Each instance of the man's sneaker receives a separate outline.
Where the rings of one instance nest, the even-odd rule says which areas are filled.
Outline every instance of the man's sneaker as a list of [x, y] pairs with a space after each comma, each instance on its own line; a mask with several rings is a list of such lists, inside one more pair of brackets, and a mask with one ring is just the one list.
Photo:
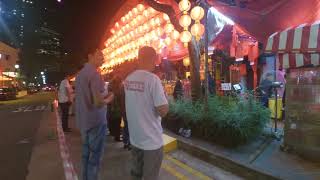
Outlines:
[[110, 131], [108, 130], [106, 130], [106, 136], [109, 136], [110, 135]]
[[122, 138], [118, 137], [116, 137], [115, 136], [114, 141], [118, 142], [122, 142]]
[[178, 132], [180, 135], [183, 135], [184, 129], [182, 128], [180, 128]]
[[125, 144], [124, 147], [124, 149], [126, 149], [130, 151], [131, 149], [131, 145], [129, 144]]
[[185, 131], [184, 136], [184, 137], [189, 138], [191, 137], [191, 129], [189, 129]]

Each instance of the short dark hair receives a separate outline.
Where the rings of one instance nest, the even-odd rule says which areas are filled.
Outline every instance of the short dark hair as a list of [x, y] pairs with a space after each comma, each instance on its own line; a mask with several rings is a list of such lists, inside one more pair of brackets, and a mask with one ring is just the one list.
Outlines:
[[97, 48], [90, 48], [87, 50], [87, 54], [91, 54], [92, 55], [96, 53], [96, 52], [100, 50]]
[[154, 48], [153, 47], [145, 46], [139, 49], [138, 58], [140, 60], [146, 60], [157, 55], [157, 54]]

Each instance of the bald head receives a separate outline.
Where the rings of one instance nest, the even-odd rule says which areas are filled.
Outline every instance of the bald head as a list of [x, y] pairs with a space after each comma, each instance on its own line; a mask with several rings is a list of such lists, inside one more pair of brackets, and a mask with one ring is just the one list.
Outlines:
[[149, 71], [154, 71], [155, 67], [155, 62], [157, 58], [157, 54], [154, 48], [146, 46], [143, 47], [139, 49], [138, 60], [138, 67], [141, 69]]

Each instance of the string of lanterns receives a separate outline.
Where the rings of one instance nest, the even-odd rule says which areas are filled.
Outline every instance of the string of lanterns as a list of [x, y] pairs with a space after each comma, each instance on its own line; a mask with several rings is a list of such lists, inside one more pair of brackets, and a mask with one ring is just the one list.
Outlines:
[[[185, 45], [186, 47], [191, 40], [193, 35], [194, 36], [195, 36], [198, 42], [203, 35], [205, 31], [204, 24], [203, 26], [200, 22], [203, 18], [205, 14], [204, 10], [202, 7], [198, 6], [193, 7], [189, 15], [188, 11], [191, 9], [191, 4], [189, 0], [181, 0], [179, 3], [179, 8], [183, 15], [180, 18], [179, 23], [184, 29], [184, 30], [181, 34], [180, 39]], [[191, 30], [191, 32], [189, 32], [189, 26], [191, 25], [192, 21], [193, 20], [196, 22], [192, 25]]]
[[106, 48], [103, 51], [105, 58], [108, 61], [101, 68], [110, 68], [114, 66], [122, 63], [126, 61], [135, 59], [138, 55], [138, 48], [144, 45], [148, 45], [154, 47], [158, 52], [166, 45], [161, 39], [165, 32], [163, 28], [166, 25], [169, 18], [166, 14], [157, 11], [150, 7], [147, 7], [142, 4], [139, 4], [131, 10], [125, 15], [121, 17], [119, 22], [116, 22], [114, 26], [110, 31], [112, 35], [105, 43]]
[[[179, 7], [183, 14], [178, 23], [183, 27], [184, 31], [180, 33], [176, 30], [171, 22], [169, 17], [167, 14], [159, 12], [150, 7], [140, 4], [133, 8], [117, 22], [114, 25], [110, 31], [112, 35], [105, 43], [106, 48], [102, 51], [106, 60], [105, 64], [100, 68], [105, 69], [109, 69], [126, 61], [129, 61], [137, 58], [139, 47], [147, 45], [154, 47], [159, 54], [163, 48], [173, 46], [179, 41], [187, 45], [188, 41], [189, 43], [194, 35], [198, 41], [204, 33], [204, 27], [200, 22], [204, 15], [204, 11], [200, 6], [195, 6], [191, 11], [191, 18], [189, 12], [191, 8], [191, 4], [189, 0], [180, 0]], [[189, 29], [193, 19], [195, 22], [191, 27], [191, 33]]]

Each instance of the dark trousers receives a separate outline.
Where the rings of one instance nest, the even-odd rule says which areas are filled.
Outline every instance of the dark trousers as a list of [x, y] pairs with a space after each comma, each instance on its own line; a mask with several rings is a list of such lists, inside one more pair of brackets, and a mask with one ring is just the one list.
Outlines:
[[61, 110], [61, 114], [62, 126], [63, 130], [65, 131], [69, 129], [68, 124], [69, 113], [70, 103], [68, 102], [64, 103], [59, 103], [59, 106]]
[[125, 117], [123, 117], [124, 122], [123, 137], [123, 143], [126, 145], [130, 145], [130, 139], [128, 125], [127, 118]]
[[111, 120], [108, 122], [110, 123], [109, 126], [110, 133], [113, 137], [114, 136], [115, 139], [120, 139], [121, 129], [121, 117], [113, 117], [111, 114]]

